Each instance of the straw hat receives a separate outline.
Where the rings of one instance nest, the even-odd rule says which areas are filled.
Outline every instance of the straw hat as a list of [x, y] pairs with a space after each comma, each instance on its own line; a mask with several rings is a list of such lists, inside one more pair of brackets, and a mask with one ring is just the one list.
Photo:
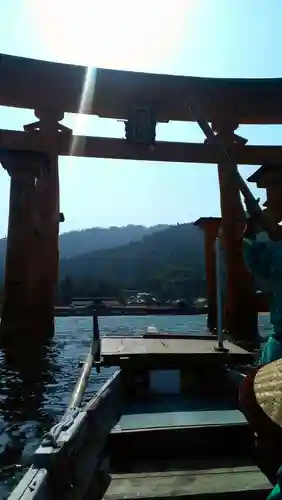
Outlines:
[[254, 380], [254, 391], [258, 404], [267, 416], [276, 424], [282, 428], [282, 359], [279, 359], [264, 366], [258, 370]]

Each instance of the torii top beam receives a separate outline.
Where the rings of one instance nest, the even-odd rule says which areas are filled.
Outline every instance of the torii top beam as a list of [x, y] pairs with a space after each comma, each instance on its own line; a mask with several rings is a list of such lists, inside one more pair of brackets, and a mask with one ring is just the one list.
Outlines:
[[[185, 121], [192, 121], [196, 119], [215, 120], [231, 120], [240, 124], [282, 124], [282, 79], [215, 79], [141, 73], [94, 68], [42, 61], [6, 55], [0, 55], [0, 105], [34, 109], [46, 108], [57, 109], [65, 112], [91, 114], [114, 119], [127, 119], [133, 106], [149, 106], [154, 109], [157, 121], [166, 122], [170, 120]], [[87, 104], [81, 110], [81, 101], [87, 82], [90, 82], [89, 94], [85, 100]], [[196, 103], [201, 115], [196, 117], [190, 115], [189, 108]]]

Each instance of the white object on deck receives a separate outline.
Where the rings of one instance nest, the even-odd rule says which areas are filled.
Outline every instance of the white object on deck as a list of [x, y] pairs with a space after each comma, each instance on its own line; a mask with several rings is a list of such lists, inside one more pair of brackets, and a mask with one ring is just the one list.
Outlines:
[[147, 329], [146, 333], [149, 334], [158, 334], [160, 333], [158, 329], [154, 326], [149, 326]]

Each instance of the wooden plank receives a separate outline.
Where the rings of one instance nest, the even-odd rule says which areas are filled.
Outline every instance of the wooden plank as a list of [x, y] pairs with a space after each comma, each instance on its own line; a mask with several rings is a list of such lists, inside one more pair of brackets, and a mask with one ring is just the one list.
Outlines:
[[171, 428], [171, 427], [162, 428], [127, 430], [120, 430], [116, 427], [110, 434], [109, 443], [112, 463], [114, 464], [118, 471], [128, 471], [132, 464], [137, 460], [162, 460], [199, 459], [205, 456], [211, 459], [219, 459], [223, 456], [236, 458], [249, 455], [253, 445], [253, 436], [247, 423], [235, 423], [237, 424], [215, 425], [201, 425], [190, 427]]
[[193, 339], [198, 340], [196, 339], [205, 340], [211, 340], [216, 343], [216, 335], [209, 332], [208, 330], [204, 331], [200, 331], [194, 330], [196, 331], [189, 331], [189, 333], [188, 334], [184, 334], [175, 332], [161, 332], [157, 334], [156, 333], [146, 332], [142, 335], [138, 335], [138, 338], [155, 338], [167, 340], [168, 339], [189, 339], [189, 340]]
[[[121, 119], [126, 119], [133, 105], [148, 105], [153, 107], [158, 121], [179, 120], [187, 121], [196, 119], [189, 111], [189, 106], [198, 101], [201, 106], [201, 115], [196, 118], [211, 121], [218, 118], [237, 121], [239, 123], [282, 123], [282, 79], [222, 79], [189, 77], [169, 75], [150, 74], [94, 68], [36, 60], [6, 55], [0, 55], [0, 105], [35, 109], [43, 107], [74, 113], [95, 114], [103, 117]], [[86, 77], [89, 82], [87, 104], [80, 110]]]
[[[51, 144], [49, 140], [40, 134], [32, 134], [20, 131], [14, 131], [0, 130], [0, 147], [15, 150], [26, 150], [40, 152], [48, 152], [64, 156], [89, 157], [114, 159], [130, 159], [144, 161], [157, 161], [166, 162], [218, 164], [222, 158], [222, 149], [215, 146], [196, 143], [188, 143], [157, 141], [155, 150], [143, 146], [130, 144], [124, 139], [79, 136], [75, 135], [68, 137], [59, 135], [56, 141]], [[282, 146], [247, 146], [241, 147], [237, 146], [229, 149], [235, 163], [242, 165], [260, 165], [263, 161], [271, 163], [275, 163], [280, 161], [282, 156]]]
[[128, 414], [122, 415], [117, 425], [113, 428], [112, 432], [133, 431], [170, 428], [179, 428], [183, 427], [188, 428], [197, 427], [227, 425], [238, 425], [245, 424], [246, 420], [243, 414], [239, 410], [233, 409], [235, 410], [191, 411], [182, 411], [150, 413], [149, 412], [141, 414], [140, 413]]
[[231, 367], [232, 364], [248, 364], [253, 362], [253, 354], [227, 341], [224, 346], [230, 350], [227, 352], [220, 352], [216, 350], [217, 344], [217, 340], [203, 340], [199, 338], [180, 338], [158, 339], [145, 336], [143, 338], [125, 337], [104, 337], [102, 340], [102, 357], [104, 366], [121, 366], [125, 369], [178, 369], [187, 366], [187, 358], [189, 355], [189, 363], [195, 367], [207, 368], [211, 369], [216, 366], [224, 366], [227, 362]]
[[122, 472], [118, 469], [112, 468], [112, 474], [116, 474], [145, 473], [150, 473], [174, 471], [199, 471], [203, 470], [244, 467], [252, 467], [255, 465], [251, 456], [237, 456], [233, 457], [226, 455], [221, 455], [220, 457], [214, 456], [209, 457], [205, 456], [198, 457], [190, 456], [184, 459], [168, 459], [150, 460], [150, 458], [143, 460], [134, 460], [128, 470]]
[[[113, 355], [126, 356], [150, 354], [164, 355], [177, 354], [193, 355], [198, 354], [207, 354], [215, 356], [221, 356], [222, 354], [214, 349], [217, 344], [216, 340], [204, 340], [192, 338], [176, 338], [178, 339], [170, 338], [166, 339], [150, 338], [146, 336], [142, 338], [134, 337], [102, 337], [102, 352], [103, 356], [109, 356]], [[224, 346], [229, 349], [229, 355], [238, 355], [249, 354], [248, 352], [240, 347], [235, 345], [228, 341], [225, 341]]]
[[112, 476], [112, 481], [105, 495], [105, 500], [156, 498], [172, 498], [182, 496], [188, 497], [193, 496], [227, 494], [235, 492], [250, 492], [263, 490], [265, 495], [272, 488], [269, 482], [259, 469], [255, 466], [246, 466], [244, 467], [235, 467], [192, 471], [180, 470], [163, 472], [147, 473], [117, 474]]

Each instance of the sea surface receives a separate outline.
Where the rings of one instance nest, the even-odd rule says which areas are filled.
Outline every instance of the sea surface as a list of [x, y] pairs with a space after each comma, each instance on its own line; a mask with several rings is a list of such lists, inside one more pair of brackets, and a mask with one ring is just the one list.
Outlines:
[[[15, 359], [6, 353], [0, 352], [0, 500], [5, 499], [28, 467], [33, 452], [38, 445], [43, 434], [63, 415], [73, 388], [80, 372], [79, 362], [84, 360], [90, 346], [92, 331], [92, 318], [82, 317], [56, 318], [56, 333], [53, 340], [38, 353], [32, 353], [28, 357], [23, 354], [19, 359]], [[99, 319], [100, 330], [102, 335], [131, 335], [144, 333], [148, 326], [154, 325], [161, 331], [187, 334], [188, 330], [202, 332], [206, 324], [206, 316], [160, 316], [120, 317], [103, 317]], [[102, 370], [98, 376], [94, 370], [85, 395], [87, 401], [101, 386], [114, 370], [108, 368]], [[260, 331], [263, 336], [267, 336], [271, 330], [268, 315], [260, 315]]]

